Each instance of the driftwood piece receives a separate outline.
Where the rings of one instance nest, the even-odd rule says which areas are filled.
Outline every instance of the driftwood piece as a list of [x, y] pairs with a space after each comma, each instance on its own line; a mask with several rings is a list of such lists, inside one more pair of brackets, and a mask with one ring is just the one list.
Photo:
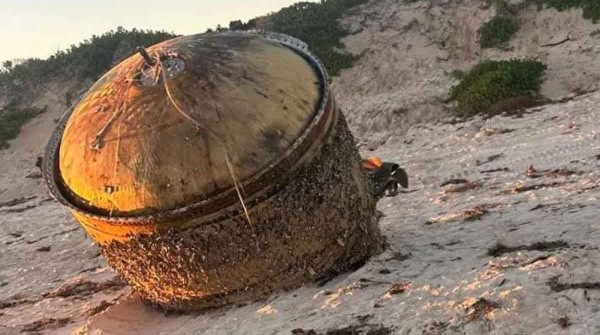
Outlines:
[[565, 39], [561, 40], [561, 41], [544, 44], [541, 45], [541, 47], [551, 47], [560, 45], [565, 43], [569, 41], [572, 41], [571, 36], [570, 38], [571, 33], [569, 33]]

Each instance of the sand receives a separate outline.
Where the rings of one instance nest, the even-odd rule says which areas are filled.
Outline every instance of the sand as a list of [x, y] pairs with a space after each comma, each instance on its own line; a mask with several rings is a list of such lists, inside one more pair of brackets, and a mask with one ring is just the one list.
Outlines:
[[[387, 334], [590, 334], [600, 331], [600, 323], [596, 317], [600, 283], [597, 220], [600, 179], [599, 94], [591, 94], [567, 103], [535, 108], [521, 118], [496, 117], [487, 121], [477, 120], [453, 125], [443, 124], [415, 127], [408, 132], [402, 141], [387, 143], [375, 153], [390, 161], [402, 161], [413, 181], [410, 191], [380, 201], [378, 207], [385, 215], [380, 224], [389, 246], [385, 252], [354, 272], [345, 274], [321, 285], [310, 285], [241, 307], [224, 308], [189, 316], [165, 316], [146, 308], [126, 286], [100, 284], [59, 297], [49, 294], [72, 282], [114, 283], [115, 276], [98, 254], [98, 250], [59, 205], [50, 201], [40, 202], [40, 198], [9, 208], [1, 208], [3, 221], [0, 300], [3, 306], [12, 301], [14, 305], [0, 309], [0, 333], [14, 334], [36, 320], [55, 319], [41, 333], [67, 335], [77, 328], [91, 334], [180, 334], [195, 333], [218, 334], [291, 334], [294, 329], [314, 330], [319, 333], [351, 326]], [[439, 185], [452, 179], [465, 179], [481, 186]], [[87, 316], [97, 306], [108, 308], [97, 315]], [[56, 328], [58, 320], [66, 318], [67, 325]], [[48, 252], [35, 251], [44, 246], [52, 247]], [[6, 210], [27, 209], [20, 213]], [[494, 248], [498, 242], [506, 248]]]

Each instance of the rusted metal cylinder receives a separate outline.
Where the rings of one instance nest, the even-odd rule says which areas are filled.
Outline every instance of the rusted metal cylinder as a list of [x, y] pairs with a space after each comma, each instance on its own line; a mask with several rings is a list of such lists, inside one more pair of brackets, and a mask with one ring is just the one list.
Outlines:
[[327, 75], [323, 67], [302, 42], [283, 35], [228, 32], [187, 36], [164, 42], [126, 60], [104, 75], [62, 119], [49, 143], [43, 168], [45, 181], [52, 196], [70, 209], [76, 219], [101, 248], [108, 261], [146, 301], [169, 310], [187, 311], [250, 301], [280, 290], [296, 287], [361, 263], [381, 249], [382, 241], [375, 213], [375, 202], [361, 166], [354, 140], [330, 92]]

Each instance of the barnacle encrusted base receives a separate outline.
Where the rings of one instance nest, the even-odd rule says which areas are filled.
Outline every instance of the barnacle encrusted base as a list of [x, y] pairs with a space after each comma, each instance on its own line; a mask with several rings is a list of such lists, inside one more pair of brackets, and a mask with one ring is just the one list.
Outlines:
[[159, 231], [151, 235], [139, 235], [126, 242], [114, 242], [102, 246], [104, 255], [110, 263], [147, 302], [168, 311], [193, 311], [230, 304], [244, 303], [265, 297], [274, 292], [297, 287], [335, 273], [342, 272], [362, 262], [381, 251], [383, 244], [376, 213], [376, 201], [370, 192], [368, 182], [362, 170], [354, 139], [347, 127], [344, 117], [340, 117], [316, 159], [284, 181], [277, 181], [282, 188], [274, 195], [249, 209], [251, 223], [239, 209], [220, 222], [206, 224], [197, 219], [185, 223], [186, 229]]

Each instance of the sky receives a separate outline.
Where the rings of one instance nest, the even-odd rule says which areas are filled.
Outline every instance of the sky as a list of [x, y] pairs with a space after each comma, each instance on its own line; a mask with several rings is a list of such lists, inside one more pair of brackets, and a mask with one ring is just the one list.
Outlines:
[[95, 34], [99, 35], [117, 27], [160, 30], [186, 35], [203, 32], [208, 28], [214, 28], [218, 23], [226, 27], [230, 21], [239, 19], [246, 21], [254, 17], [266, 14], [299, 1], [291, 0], [158, 0], [0, 0], [0, 61], [34, 57], [45, 58], [59, 50], [63, 50], [88, 38]]

